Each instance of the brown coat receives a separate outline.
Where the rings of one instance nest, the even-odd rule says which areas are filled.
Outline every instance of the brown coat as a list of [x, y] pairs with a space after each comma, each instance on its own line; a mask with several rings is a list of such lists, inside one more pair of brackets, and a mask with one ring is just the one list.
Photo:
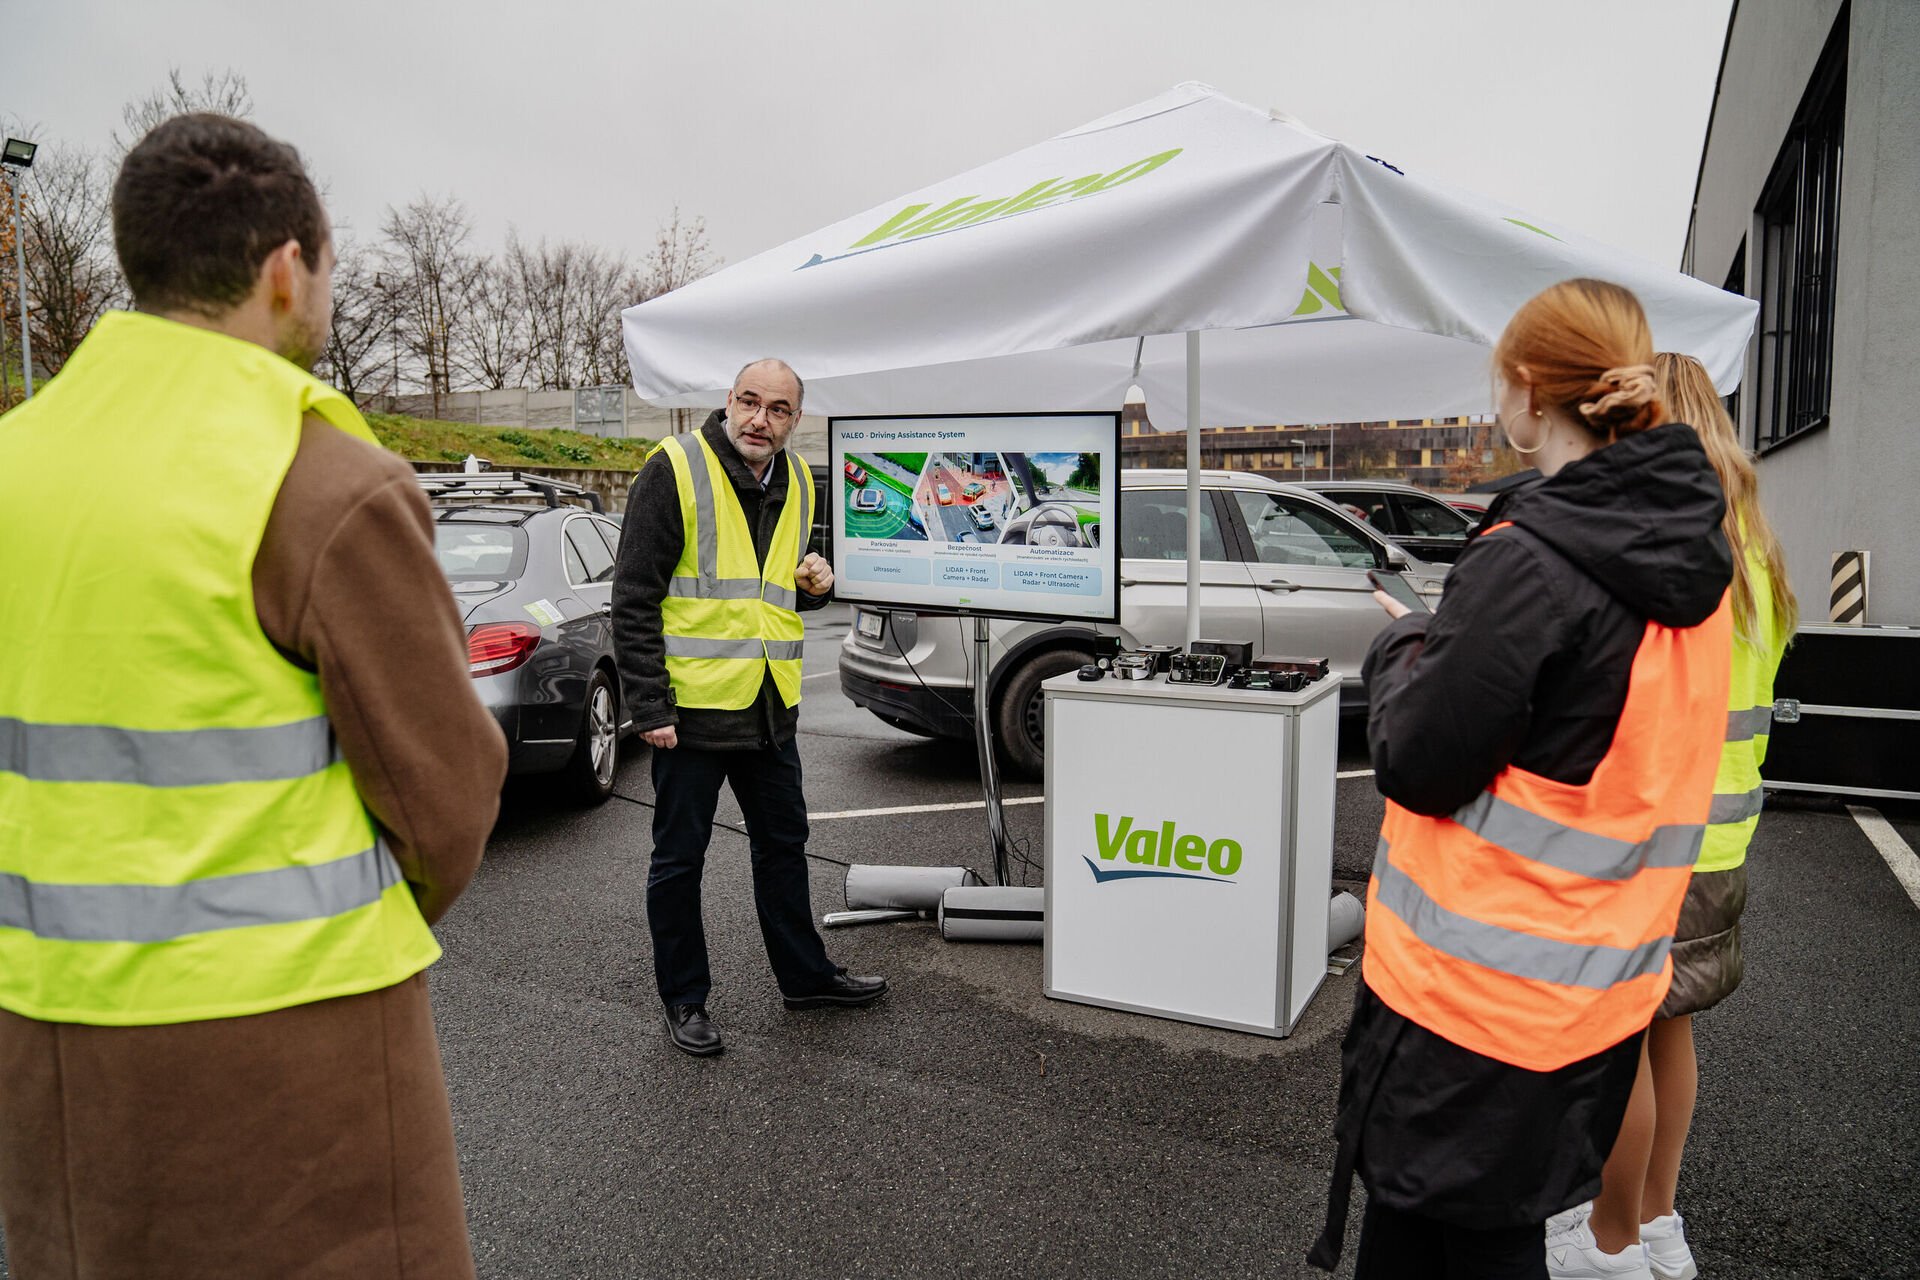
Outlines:
[[[151, 1027], [105, 1027], [35, 1022], [0, 1010], [0, 1225], [17, 1280], [95, 1280], [242, 1277], [438, 1280], [473, 1276], [447, 1099], [423, 973], [388, 989], [246, 1017]], [[316, 671], [342, 753], [430, 922], [442, 916], [474, 874], [492, 824], [506, 761], [505, 740], [470, 688], [462, 620], [433, 559], [431, 513], [406, 463], [310, 417], [270, 517], [252, 575], [262, 630], [291, 659]]]

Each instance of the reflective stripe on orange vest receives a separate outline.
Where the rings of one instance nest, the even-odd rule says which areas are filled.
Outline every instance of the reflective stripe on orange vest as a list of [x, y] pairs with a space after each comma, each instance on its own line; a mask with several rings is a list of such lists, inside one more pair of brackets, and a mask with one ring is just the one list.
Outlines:
[[1363, 978], [1388, 1007], [1464, 1048], [1526, 1069], [1550, 1071], [1606, 1049], [1647, 1027], [1670, 985], [1672, 934], [1707, 822], [1726, 720], [1732, 625], [1725, 601], [1708, 622], [1685, 630], [1648, 623], [1634, 659], [1626, 702], [1607, 754], [1584, 786], [1562, 783], [1510, 766], [1479, 796], [1450, 817], [1424, 817], [1390, 802], [1369, 893]]

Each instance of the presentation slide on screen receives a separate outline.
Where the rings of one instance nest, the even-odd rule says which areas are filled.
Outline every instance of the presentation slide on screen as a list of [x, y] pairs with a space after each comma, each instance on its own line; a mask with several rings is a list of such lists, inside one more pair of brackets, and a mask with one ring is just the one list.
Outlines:
[[830, 421], [833, 479], [830, 483], [837, 597], [848, 602], [984, 614], [1106, 621], [1117, 619], [1118, 569], [1112, 532], [1118, 504], [1118, 414], [1034, 414], [933, 417], [837, 418]]

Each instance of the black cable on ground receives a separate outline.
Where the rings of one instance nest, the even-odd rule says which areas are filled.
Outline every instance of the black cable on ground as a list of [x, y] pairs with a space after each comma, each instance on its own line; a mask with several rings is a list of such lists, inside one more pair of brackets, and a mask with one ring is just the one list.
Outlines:
[[[844, 868], [852, 867], [851, 863], [824, 855], [807, 852], [803, 855], [808, 858]], [[657, 809], [656, 804], [615, 792], [610, 792], [610, 796], [649, 809]], [[750, 837], [745, 828], [715, 819], [712, 826]]]

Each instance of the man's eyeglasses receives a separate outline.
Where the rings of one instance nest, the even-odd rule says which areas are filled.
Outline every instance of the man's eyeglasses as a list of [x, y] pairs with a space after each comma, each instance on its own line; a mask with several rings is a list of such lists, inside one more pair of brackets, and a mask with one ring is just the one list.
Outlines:
[[733, 397], [733, 404], [750, 420], [764, 410], [769, 424], [776, 426], [785, 426], [794, 416], [794, 410], [783, 403], [767, 404], [751, 393], [736, 393]]

